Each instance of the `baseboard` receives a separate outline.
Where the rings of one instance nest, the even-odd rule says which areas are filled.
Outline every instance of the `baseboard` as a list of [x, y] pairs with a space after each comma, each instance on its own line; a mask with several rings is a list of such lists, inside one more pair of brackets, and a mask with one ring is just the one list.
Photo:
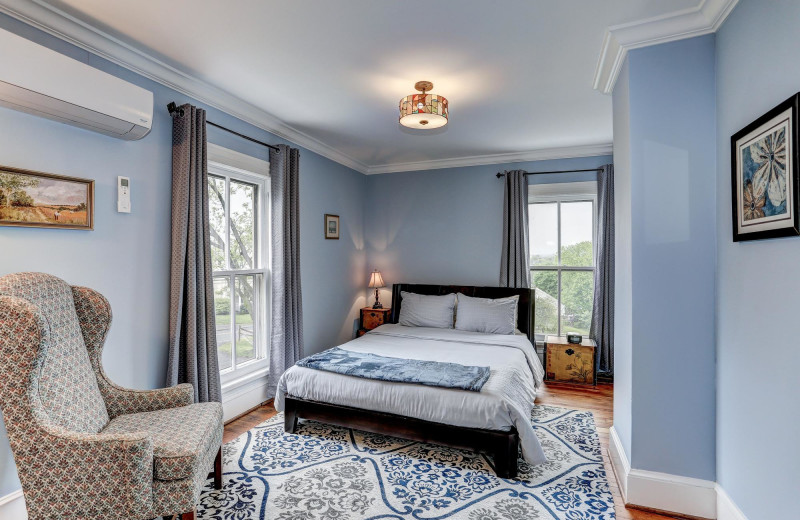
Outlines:
[[719, 484], [716, 485], [717, 503], [717, 520], [747, 520], [747, 518], [744, 514], [730, 497]]
[[609, 435], [610, 439], [609, 446], [609, 454], [614, 472], [624, 501], [628, 504], [627, 495], [627, 485], [628, 475], [631, 470], [630, 464], [614, 425], [609, 428]]
[[638, 469], [632, 468], [616, 431], [612, 425], [610, 429], [609, 455], [625, 504], [650, 509], [673, 513], [689, 517], [713, 519], [717, 518], [717, 499], [716, 484], [710, 481]]
[[13, 492], [0, 498], [0, 520], [27, 520], [27, 513], [23, 493], [21, 489]]

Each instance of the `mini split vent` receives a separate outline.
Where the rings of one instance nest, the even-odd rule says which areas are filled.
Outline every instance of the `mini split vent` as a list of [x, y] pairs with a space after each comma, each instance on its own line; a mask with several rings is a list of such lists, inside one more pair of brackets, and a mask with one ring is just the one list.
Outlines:
[[152, 124], [153, 110], [153, 93], [130, 83], [4, 30], [0, 30], [0, 105], [58, 121], [126, 140], [140, 139], [149, 133]]

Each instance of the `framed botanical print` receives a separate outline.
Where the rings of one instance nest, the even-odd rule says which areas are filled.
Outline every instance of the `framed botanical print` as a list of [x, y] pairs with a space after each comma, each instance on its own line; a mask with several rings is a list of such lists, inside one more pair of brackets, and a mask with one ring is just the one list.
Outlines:
[[339, 215], [326, 214], [324, 215], [325, 223], [325, 239], [339, 239], [340, 230], [339, 227]]
[[93, 229], [94, 192], [94, 181], [90, 180], [0, 166], [0, 226], [13, 226], [87, 230]]
[[798, 104], [800, 97], [800, 92], [782, 103], [731, 137], [732, 163], [732, 192], [733, 242], [741, 241], [800, 235], [800, 222], [798, 210], [800, 182], [798, 152]]

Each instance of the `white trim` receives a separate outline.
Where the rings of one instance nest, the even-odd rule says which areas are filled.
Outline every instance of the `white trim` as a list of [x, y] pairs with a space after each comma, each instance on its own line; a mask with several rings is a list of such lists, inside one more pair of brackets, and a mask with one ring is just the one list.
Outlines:
[[629, 461], [614, 426], [609, 429], [609, 454], [614, 472], [617, 478], [625, 505], [634, 505], [693, 517], [713, 519], [717, 518], [717, 492], [715, 482], [687, 477], [631, 468]]
[[366, 172], [367, 165], [292, 127], [265, 111], [170, 65], [96, 28], [41, 0], [0, 0], [0, 11], [132, 71], [227, 113], [237, 118], [292, 142], [339, 163], [361, 172]]
[[694, 517], [716, 519], [716, 496], [715, 483], [711, 481], [638, 469], [630, 469], [627, 480], [627, 504], [640, 506]]
[[0, 498], [0, 520], [26, 520], [28, 517], [22, 488], [13, 492]]
[[717, 501], [717, 520], [748, 520], [747, 518], [741, 510], [719, 484], [716, 485]]
[[583, 181], [581, 182], [569, 182], [559, 183], [537, 184], [529, 185], [529, 203], [578, 200], [590, 198], [596, 202], [597, 194], [597, 181]]
[[605, 34], [593, 81], [593, 88], [607, 94], [612, 92], [617, 79], [629, 50], [703, 35], [716, 32], [736, 5], [739, 0], [703, 0], [698, 6], [647, 19], [609, 27]]
[[223, 385], [223, 421], [227, 422], [242, 415], [268, 400], [268, 388], [267, 380], [268, 368], [252, 373]]
[[613, 424], [609, 429], [609, 455], [614, 473], [618, 483], [624, 502], [628, 504], [627, 495], [627, 477], [631, 470], [630, 464], [624, 449], [622, 443]]
[[207, 161], [216, 165], [222, 168], [233, 167], [241, 172], [250, 173], [254, 173], [269, 176], [269, 162], [264, 160], [223, 147], [212, 143], [207, 143]]
[[613, 154], [613, 146], [610, 144], [588, 145], [543, 149], [520, 152], [474, 156], [461, 157], [445, 159], [430, 160], [369, 166], [364, 172], [368, 175], [377, 174], [472, 166], [558, 159], [609, 155]]

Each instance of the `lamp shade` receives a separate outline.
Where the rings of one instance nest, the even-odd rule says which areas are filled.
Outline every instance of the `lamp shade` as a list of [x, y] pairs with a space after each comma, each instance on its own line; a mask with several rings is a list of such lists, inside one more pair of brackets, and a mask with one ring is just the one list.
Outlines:
[[418, 94], [412, 94], [401, 99], [399, 104], [400, 114], [399, 121], [401, 125], [411, 128], [418, 129], [430, 129], [442, 127], [447, 124], [449, 115], [448, 101], [444, 96], [433, 94], [428, 94], [424, 93]]
[[371, 274], [368, 287], [371, 288], [380, 288], [385, 287], [385, 285], [380, 272], [375, 269]]

